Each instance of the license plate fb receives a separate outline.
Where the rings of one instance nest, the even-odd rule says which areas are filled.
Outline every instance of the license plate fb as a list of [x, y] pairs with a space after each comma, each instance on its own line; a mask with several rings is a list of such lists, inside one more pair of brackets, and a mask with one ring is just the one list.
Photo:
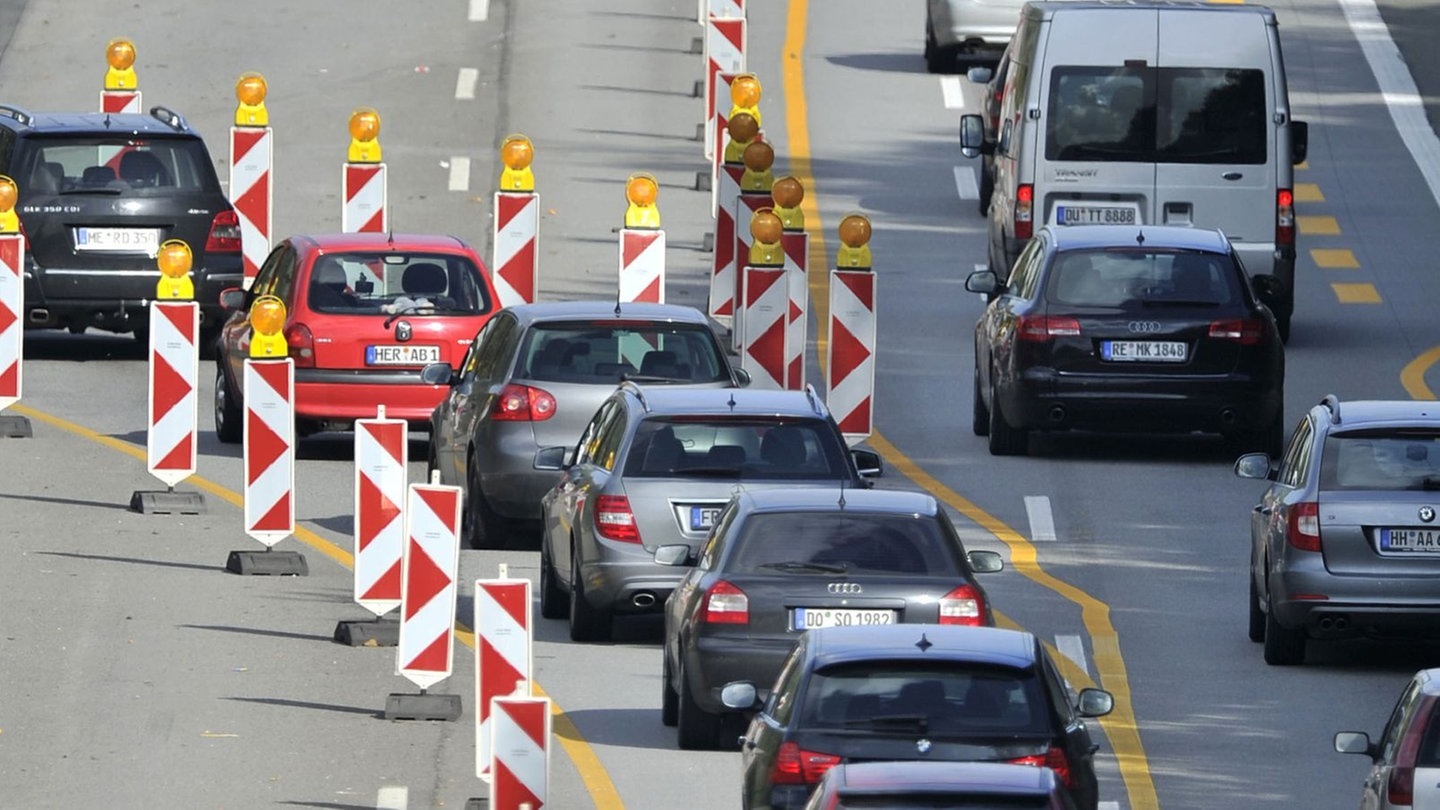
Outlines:
[[440, 361], [440, 347], [435, 345], [420, 345], [399, 344], [395, 345], [369, 345], [366, 350], [366, 365], [424, 365]]
[[706, 531], [713, 527], [719, 514], [723, 507], [718, 506], [690, 506], [690, 518], [689, 523], [691, 531]]
[[1380, 551], [1400, 553], [1440, 553], [1440, 529], [1418, 529], [1382, 528], [1380, 532]]
[[1184, 362], [1187, 358], [1187, 343], [1180, 341], [1117, 341], [1107, 340], [1101, 342], [1101, 356], [1104, 361], [1115, 362]]
[[805, 630], [829, 627], [867, 626], [895, 624], [897, 611], [880, 609], [820, 608], [794, 608], [792, 622], [792, 630]]

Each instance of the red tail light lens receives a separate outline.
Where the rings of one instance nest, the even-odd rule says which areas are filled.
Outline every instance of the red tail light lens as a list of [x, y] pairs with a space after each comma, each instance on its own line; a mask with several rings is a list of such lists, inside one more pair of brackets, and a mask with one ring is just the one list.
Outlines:
[[316, 365], [313, 336], [307, 325], [300, 323], [295, 323], [285, 329], [284, 334], [288, 348], [288, 354], [292, 358], [296, 368], [312, 368]]
[[1017, 324], [1017, 336], [1020, 341], [1045, 342], [1055, 337], [1073, 337], [1081, 335], [1080, 321], [1071, 317], [1049, 316], [1027, 316], [1020, 317]]
[[1265, 325], [1262, 320], [1253, 318], [1214, 321], [1210, 325], [1208, 336], [1212, 339], [1235, 340], [1241, 345], [1257, 345], [1262, 342], [1265, 332]]
[[1033, 235], [1033, 184], [1020, 184], [1017, 189], [1014, 216], [1014, 238], [1019, 239], [1030, 239]]
[[966, 584], [953, 589], [939, 600], [939, 614], [938, 623], [944, 625], [984, 626], [987, 622], [987, 612], [985, 603], [978, 588], [972, 585]]
[[232, 209], [217, 213], [213, 219], [205, 248], [206, 252], [231, 253], [241, 253], [241, 232], [238, 216]]
[[803, 750], [794, 742], [784, 742], [778, 750], [771, 774], [771, 784], [816, 784], [828, 769], [840, 763], [841, 757], [835, 755]]
[[557, 409], [554, 397], [542, 389], [516, 384], [509, 384], [503, 388], [492, 406], [490, 418], [499, 421], [543, 421], [552, 417]]
[[1275, 241], [1277, 246], [1293, 246], [1295, 242], [1295, 224], [1294, 197], [1291, 189], [1279, 189], [1277, 193], [1276, 206], [1276, 218]]
[[1053, 746], [1043, 755], [1034, 755], [1016, 758], [1009, 761], [1013, 764], [1029, 765], [1038, 767], [1043, 766], [1052, 769], [1066, 788], [1071, 789], [1075, 788], [1074, 776], [1069, 765], [1067, 757], [1063, 749]]
[[1434, 698], [1424, 697], [1415, 709], [1415, 719], [1404, 732], [1395, 755], [1395, 764], [1391, 769], [1387, 785], [1387, 800], [1390, 806], [1409, 806], [1414, 804], [1414, 772], [1418, 757], [1418, 750], [1433, 713]]
[[1294, 548], [1305, 551], [1321, 551], [1321, 541], [1318, 517], [1318, 502], [1300, 502], [1290, 508], [1287, 518], [1287, 541]]
[[640, 543], [641, 539], [627, 496], [603, 495], [595, 500], [594, 519], [597, 532], [604, 538], [619, 542]]
[[739, 587], [721, 579], [715, 583], [706, 594], [700, 609], [700, 618], [702, 622], [714, 624], [748, 624], [748, 596]]

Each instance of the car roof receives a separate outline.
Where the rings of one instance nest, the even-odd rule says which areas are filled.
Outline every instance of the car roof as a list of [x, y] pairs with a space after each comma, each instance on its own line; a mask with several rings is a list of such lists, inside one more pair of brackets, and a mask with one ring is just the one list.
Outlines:
[[[1411, 400], [1361, 400], [1347, 401], [1337, 400], [1331, 417], [1321, 421], [1328, 422], [1330, 432], [1381, 427], [1423, 426], [1430, 427], [1440, 427], [1440, 405], [1433, 401]], [[1333, 415], [1337, 410], [1340, 418], [1335, 423]], [[1325, 410], [1326, 406], [1323, 400], [1317, 407]]]
[[647, 414], [662, 415], [731, 415], [780, 416], [822, 418], [829, 414], [822, 402], [810, 391], [774, 390], [751, 388], [683, 388], [663, 385], [647, 386], [634, 383], [625, 383], [620, 390], [639, 397]]
[[512, 305], [506, 308], [523, 324], [547, 320], [561, 320], [585, 318], [614, 318], [619, 320], [632, 319], [708, 324], [708, 320], [704, 313], [693, 307], [681, 305], [633, 302], [619, 304], [613, 300], [551, 301]]
[[1207, 11], [1268, 15], [1273, 16], [1273, 10], [1259, 5], [1233, 4], [1218, 4], [1201, 0], [1031, 0], [1027, 5], [1036, 10], [1047, 14], [1056, 10], [1073, 8], [1090, 9], [1155, 9], [1160, 8], [1203, 9]]
[[1001, 628], [918, 624], [896, 624], [875, 626], [826, 628], [808, 631], [805, 636], [814, 669], [840, 664], [876, 660], [899, 661], [958, 661], [1022, 669], [1032, 667], [1036, 662], [1035, 636], [1027, 632]]
[[21, 110], [22, 114], [28, 117], [28, 122], [11, 115], [0, 115], [0, 120], [19, 131], [27, 131], [42, 135], [61, 133], [75, 135], [115, 136], [124, 133], [134, 133], [155, 136], [173, 136], [180, 135], [196, 137], [196, 133], [181, 120], [181, 125], [177, 127], [150, 114], [132, 113], [69, 112], [30, 112]]
[[1230, 249], [1229, 241], [1220, 230], [1179, 226], [1147, 225], [1143, 226], [1123, 225], [1089, 225], [1085, 226], [1047, 226], [1055, 248], [1062, 251], [1069, 250], [1137, 246], [1137, 237], [1143, 236], [1143, 246], [1147, 248], [1199, 250], [1203, 251], [1228, 253]]
[[[938, 501], [928, 493], [905, 490], [866, 489], [812, 486], [808, 487], [785, 487], [743, 490], [740, 495], [741, 504], [748, 511], [818, 511], [833, 512], [848, 511], [872, 513], [920, 514], [933, 517], [939, 510]], [[844, 505], [839, 504], [843, 497]]]
[[950, 792], [967, 789], [990, 794], [1024, 796], [1047, 796], [1056, 787], [1057, 777], [1050, 768], [1008, 763], [911, 760], [907, 761], [842, 762], [843, 771], [836, 776], [842, 779], [840, 789], [843, 795], [888, 794], [899, 792]]
[[448, 253], [454, 253], [470, 251], [469, 245], [453, 235], [389, 232], [339, 233], [293, 234], [288, 240], [293, 244], [323, 253], [355, 251], [380, 251], [389, 250], [402, 251], [425, 250]]

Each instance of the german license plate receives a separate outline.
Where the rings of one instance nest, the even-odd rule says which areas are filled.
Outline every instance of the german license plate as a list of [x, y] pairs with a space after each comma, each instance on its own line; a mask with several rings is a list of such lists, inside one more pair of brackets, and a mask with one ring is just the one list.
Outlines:
[[1187, 358], [1187, 343], [1178, 341], [1102, 341], [1101, 346], [1102, 359], [1111, 362], [1184, 362]]
[[1065, 205], [1056, 205], [1055, 214], [1055, 223], [1062, 225], [1084, 225], [1095, 224], [1128, 225], [1135, 224], [1138, 220], [1138, 210], [1132, 206]]
[[440, 361], [440, 347], [435, 345], [415, 345], [402, 344], [398, 345], [371, 345], [366, 348], [366, 365], [400, 366], [409, 365], [423, 365]]
[[113, 252], [122, 253], [141, 253], [153, 256], [157, 254], [160, 242], [160, 233], [158, 229], [135, 228], [102, 228], [78, 227], [74, 229], [75, 249], [79, 251]]
[[708, 530], [713, 527], [719, 514], [723, 507], [718, 506], [696, 506], [690, 507], [690, 530], [695, 531], [701, 531]]
[[794, 608], [792, 620], [792, 630], [805, 630], [829, 627], [886, 625], [895, 623], [896, 614], [894, 610], [830, 608]]
[[1440, 553], [1440, 529], [1416, 529], [1382, 528], [1380, 534], [1380, 550], [1390, 552], [1421, 553]]

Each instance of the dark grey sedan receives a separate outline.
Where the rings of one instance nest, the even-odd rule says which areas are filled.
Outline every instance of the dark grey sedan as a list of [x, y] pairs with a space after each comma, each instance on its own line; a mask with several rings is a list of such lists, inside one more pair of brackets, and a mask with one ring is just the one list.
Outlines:
[[[993, 626], [987, 595], [971, 574], [1002, 570], [1004, 561], [993, 551], [966, 551], [948, 516], [933, 496], [919, 492], [828, 488], [740, 491], [721, 515], [691, 571], [667, 600], [662, 716], [665, 725], [677, 725], [680, 747], [690, 749], [714, 748], [719, 742], [723, 716], [729, 712], [719, 698], [724, 683], [740, 680], [770, 685], [799, 634], [815, 628], [913, 623]], [[661, 546], [656, 560], [678, 564], [689, 563], [688, 547]]]

